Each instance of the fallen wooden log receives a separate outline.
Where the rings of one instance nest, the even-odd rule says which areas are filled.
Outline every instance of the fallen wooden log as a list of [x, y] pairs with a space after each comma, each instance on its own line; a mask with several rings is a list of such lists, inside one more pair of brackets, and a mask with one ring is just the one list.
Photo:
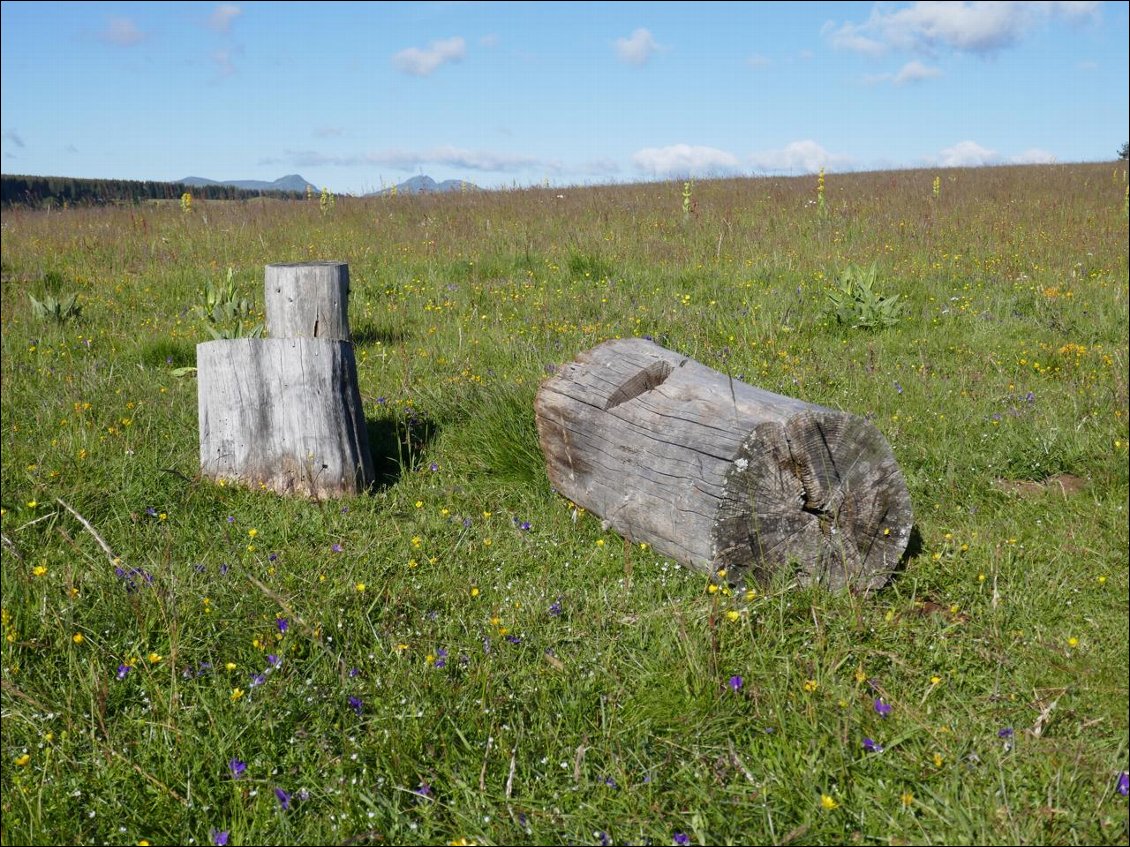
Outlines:
[[857, 416], [765, 391], [741, 382], [642, 338], [604, 342], [559, 370], [540, 387], [535, 403], [537, 427], [551, 482], [559, 493], [601, 518], [618, 533], [697, 570], [712, 574], [725, 569], [727, 581], [767, 583], [781, 575], [799, 582], [868, 592], [886, 584], [906, 548], [912, 527], [911, 504], [905, 481], [887, 442], [875, 426]]

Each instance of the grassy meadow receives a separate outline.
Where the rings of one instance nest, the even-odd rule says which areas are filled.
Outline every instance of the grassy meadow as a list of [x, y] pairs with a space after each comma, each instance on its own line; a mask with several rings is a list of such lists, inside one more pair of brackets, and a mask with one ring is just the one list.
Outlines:
[[[91, 209], [5, 209], [2, 224], [2, 715], [0, 833], [4, 844], [1126, 844], [1128, 836], [1128, 166], [1123, 162], [1081, 164], [814, 176], [311, 201], [194, 202]], [[702, 577], [616, 536], [549, 488], [531, 410], [538, 384], [555, 368], [610, 337], [642, 335], [761, 388], [869, 417], [888, 439], [911, 489], [918, 537], [892, 584], [868, 597], [781, 584], [732, 586]], [[200, 312], [204, 287], [232, 284], [261, 320], [264, 264], [334, 259], [351, 266], [350, 319], [379, 483], [369, 495], [317, 503], [200, 479], [194, 345], [211, 337]], [[884, 327], [837, 319], [832, 299], [844, 269], [876, 265], [875, 291], [901, 305]]]

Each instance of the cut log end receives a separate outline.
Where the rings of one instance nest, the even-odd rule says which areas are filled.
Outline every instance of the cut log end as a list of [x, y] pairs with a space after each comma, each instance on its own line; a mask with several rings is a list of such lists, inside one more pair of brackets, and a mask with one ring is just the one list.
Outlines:
[[882, 587], [889, 579], [905, 551], [912, 526], [911, 502], [905, 482], [885, 440], [876, 428], [859, 417], [828, 411], [808, 411], [790, 418], [784, 425], [773, 422], [760, 424], [743, 443], [724, 481], [724, 492], [714, 529], [715, 561], [739, 579], [744, 572], [762, 584], [784, 575], [805, 584], [820, 583], [830, 588], [869, 591]]

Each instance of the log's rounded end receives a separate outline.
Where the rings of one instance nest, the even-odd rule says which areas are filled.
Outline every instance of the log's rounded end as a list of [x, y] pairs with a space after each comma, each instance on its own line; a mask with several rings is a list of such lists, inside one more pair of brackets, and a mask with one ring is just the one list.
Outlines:
[[760, 424], [746, 437], [725, 476], [722, 501], [714, 527], [713, 547], [717, 566], [726, 568], [732, 578], [751, 577], [764, 585], [782, 573], [802, 583], [866, 592], [880, 588], [889, 580], [906, 549], [913, 524], [912, 509], [906, 483], [887, 442], [875, 426], [854, 415], [815, 408], [793, 416], [784, 423], [768, 422]]

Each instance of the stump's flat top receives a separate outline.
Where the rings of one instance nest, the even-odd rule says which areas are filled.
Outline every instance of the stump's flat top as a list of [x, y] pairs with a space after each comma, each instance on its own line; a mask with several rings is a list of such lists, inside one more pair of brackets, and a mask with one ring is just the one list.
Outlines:
[[266, 266], [270, 268], [312, 267], [331, 266], [335, 267], [347, 265], [345, 261], [325, 260], [300, 262], [286, 263], [271, 263]]

